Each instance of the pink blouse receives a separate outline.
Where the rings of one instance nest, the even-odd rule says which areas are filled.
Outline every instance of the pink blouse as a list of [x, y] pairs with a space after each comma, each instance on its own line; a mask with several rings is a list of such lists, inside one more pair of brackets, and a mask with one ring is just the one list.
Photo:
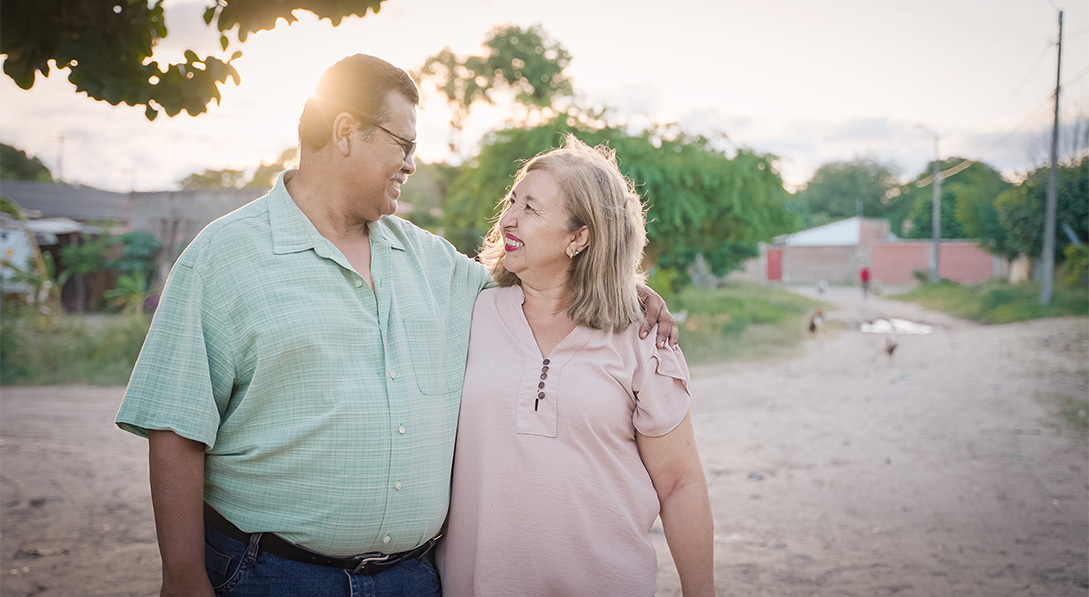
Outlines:
[[640, 341], [636, 324], [619, 333], [578, 326], [549, 354], [546, 366], [521, 307], [524, 297], [521, 287], [487, 289], [478, 296], [474, 311], [454, 461], [451, 502], [446, 533], [436, 555], [445, 596], [536, 595], [654, 595], [657, 555], [648, 535], [660, 509], [657, 495], [637, 449], [636, 433], [660, 437], [680, 424], [689, 409], [688, 370], [680, 349], [656, 349], [653, 334]]

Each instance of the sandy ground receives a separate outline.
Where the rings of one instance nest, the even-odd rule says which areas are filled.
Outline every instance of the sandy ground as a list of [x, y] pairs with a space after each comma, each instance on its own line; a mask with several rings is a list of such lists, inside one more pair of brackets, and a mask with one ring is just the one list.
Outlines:
[[[869, 595], [1089, 596], [1089, 445], [1084, 437], [1063, 428], [1054, 412], [1055, 396], [1089, 398], [1089, 321], [1082, 319], [1047, 320], [1000, 326], [978, 326], [900, 302], [878, 299], [863, 302], [856, 289], [832, 288], [822, 297], [839, 305], [820, 334], [806, 342], [800, 357], [779, 363], [735, 364], [695, 369], [693, 410], [698, 440], [709, 481], [716, 526], [716, 574], [720, 595]], [[115, 429], [111, 421], [123, 392], [120, 388], [36, 387], [0, 389], [0, 594], [5, 595], [150, 595], [157, 592], [159, 568], [147, 481], [146, 442]], [[894, 337], [899, 344], [891, 360], [884, 352], [885, 337], [858, 333], [858, 323], [884, 317], [898, 317], [943, 327], [936, 335]], [[677, 580], [660, 532], [655, 533], [660, 550], [659, 596], [679, 594]]]

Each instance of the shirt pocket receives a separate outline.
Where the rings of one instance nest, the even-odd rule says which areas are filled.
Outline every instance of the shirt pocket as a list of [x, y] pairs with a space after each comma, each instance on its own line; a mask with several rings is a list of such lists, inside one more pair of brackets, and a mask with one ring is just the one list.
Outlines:
[[407, 345], [407, 358], [411, 364], [419, 391], [424, 395], [435, 396], [447, 395], [461, 390], [462, 377], [453, 368], [464, 359], [464, 355], [448, 355], [449, 348], [447, 322], [441, 318], [405, 318], [403, 324]]

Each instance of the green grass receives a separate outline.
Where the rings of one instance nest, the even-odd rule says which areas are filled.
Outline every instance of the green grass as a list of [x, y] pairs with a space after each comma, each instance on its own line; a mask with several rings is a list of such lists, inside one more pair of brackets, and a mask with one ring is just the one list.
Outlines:
[[962, 318], [989, 324], [998, 324], [1046, 317], [1079, 316], [1089, 315], [1089, 291], [1082, 289], [1071, 289], [1057, 286], [1054, 291], [1051, 304], [1045, 307], [1039, 302], [1040, 286], [1036, 283], [1026, 283], [1014, 286], [1000, 280], [993, 280], [975, 287], [963, 286], [949, 282], [921, 285], [908, 293], [894, 296], [899, 300], [915, 302], [929, 308], [946, 312]]
[[805, 335], [809, 317], [822, 303], [782, 290], [753, 284], [737, 283], [724, 288], [704, 290], [693, 287], [686, 288], [675, 296], [669, 308], [675, 313], [685, 313], [685, 321], [681, 324], [680, 343], [688, 362], [695, 365], [741, 360], [759, 360], [787, 355]]
[[[66, 316], [51, 318], [6, 310], [0, 321], [0, 385], [64, 385], [68, 384], [125, 385], [148, 330], [151, 317], [135, 315]], [[740, 283], [713, 290], [705, 290], [689, 287], [672, 296], [670, 308], [675, 314], [686, 313], [686, 319], [681, 325], [680, 341], [688, 361], [694, 365], [743, 360], [757, 360], [785, 356], [805, 337], [809, 316], [821, 303], [778, 289]]]
[[1089, 402], [1083, 398], [1075, 398], [1063, 394], [1053, 393], [1042, 396], [1053, 416], [1050, 426], [1060, 430], [1069, 432], [1083, 440], [1089, 437]]
[[40, 317], [33, 314], [13, 314], [7, 308], [0, 322], [0, 385], [62, 385], [79, 384], [102, 385], [126, 385], [150, 324], [150, 316], [129, 315], [96, 316], [92, 318], [75, 315], [66, 315], [62, 317]]

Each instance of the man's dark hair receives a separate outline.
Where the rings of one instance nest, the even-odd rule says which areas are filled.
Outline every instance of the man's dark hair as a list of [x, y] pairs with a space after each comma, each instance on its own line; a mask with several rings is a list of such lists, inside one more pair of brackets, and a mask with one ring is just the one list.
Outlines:
[[357, 54], [343, 59], [325, 71], [318, 84], [313, 97], [307, 100], [299, 122], [299, 138], [303, 149], [318, 150], [327, 144], [330, 138], [333, 119], [341, 113], [348, 112], [365, 122], [380, 123], [387, 117], [385, 103], [389, 92], [397, 92], [416, 105], [420, 101], [416, 85], [405, 71], [383, 60], [369, 55]]

